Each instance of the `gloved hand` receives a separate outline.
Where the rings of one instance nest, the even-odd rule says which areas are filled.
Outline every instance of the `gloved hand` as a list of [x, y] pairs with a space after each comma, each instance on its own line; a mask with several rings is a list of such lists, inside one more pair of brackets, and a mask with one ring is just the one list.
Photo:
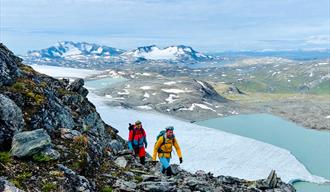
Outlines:
[[180, 165], [183, 161], [182, 157], [179, 158], [180, 163]]
[[147, 148], [147, 144], [148, 145], [146, 141], [145, 143], [145, 148]]

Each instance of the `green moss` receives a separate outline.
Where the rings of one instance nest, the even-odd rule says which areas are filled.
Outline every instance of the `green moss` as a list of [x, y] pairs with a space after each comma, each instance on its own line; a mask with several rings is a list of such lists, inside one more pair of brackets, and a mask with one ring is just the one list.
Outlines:
[[65, 96], [66, 95], [71, 95], [71, 92], [64, 88], [59, 88], [57, 91], [59, 95]]
[[11, 162], [12, 160], [12, 158], [10, 152], [0, 152], [0, 161], [2, 164], [6, 164]]
[[19, 174], [14, 178], [9, 181], [14, 184], [17, 188], [24, 189], [24, 182], [32, 176], [32, 173], [30, 172], [24, 172], [20, 174]]
[[45, 98], [43, 95], [36, 93], [32, 92], [28, 92], [27, 94], [26, 92], [26, 96], [30, 97], [32, 99], [39, 105], [41, 105], [43, 102], [44, 104]]
[[56, 191], [57, 187], [57, 185], [53, 183], [47, 182], [43, 184], [42, 189], [43, 192]]
[[140, 176], [135, 176], [135, 178], [134, 176], [135, 180], [139, 181], [137, 182], [140, 183], [143, 181], [143, 178]]
[[13, 87], [16, 91], [17, 90], [21, 91], [26, 89], [26, 85], [24, 83], [20, 82], [16, 82], [12, 85], [12, 89]]
[[103, 192], [112, 192], [112, 187], [110, 186], [104, 186], [102, 190], [100, 191]]
[[44, 154], [39, 153], [34, 155], [32, 156], [34, 157], [32, 157], [34, 161], [41, 162], [48, 162], [52, 160], [48, 155], [44, 155]]
[[82, 163], [79, 161], [73, 163], [72, 164], [71, 168], [75, 170], [80, 169], [82, 167]]
[[25, 72], [28, 73], [34, 73], [35, 72], [33, 68], [29, 66], [25, 65], [21, 65], [23, 66], [20, 66], [20, 69]]

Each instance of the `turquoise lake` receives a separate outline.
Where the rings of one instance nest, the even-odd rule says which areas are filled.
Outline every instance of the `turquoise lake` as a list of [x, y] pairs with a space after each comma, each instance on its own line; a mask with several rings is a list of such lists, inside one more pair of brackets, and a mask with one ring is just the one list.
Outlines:
[[[264, 114], [256, 114], [254, 115], [241, 115], [212, 119], [196, 122], [196, 124], [213, 128], [262, 141], [289, 150], [299, 161], [303, 163], [308, 170], [313, 174], [330, 179], [330, 131], [320, 131], [307, 129], [296, 124], [272, 115]], [[320, 185], [304, 182], [296, 182], [294, 185], [296, 189], [300, 192], [318, 191], [319, 192], [330, 192], [330, 185]], [[329, 121], [329, 119], [325, 119], [325, 121]]]

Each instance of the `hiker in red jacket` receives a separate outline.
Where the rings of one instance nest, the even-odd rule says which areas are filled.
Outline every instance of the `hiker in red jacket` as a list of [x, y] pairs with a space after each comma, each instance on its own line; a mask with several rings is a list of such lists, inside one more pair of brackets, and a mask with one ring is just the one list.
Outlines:
[[145, 148], [147, 148], [147, 145], [146, 134], [143, 128], [142, 129], [142, 124], [140, 121], [136, 121], [134, 125], [130, 125], [129, 129], [128, 148], [133, 151], [134, 154], [140, 158], [140, 162], [143, 166], [145, 163], [145, 159], [146, 153]]

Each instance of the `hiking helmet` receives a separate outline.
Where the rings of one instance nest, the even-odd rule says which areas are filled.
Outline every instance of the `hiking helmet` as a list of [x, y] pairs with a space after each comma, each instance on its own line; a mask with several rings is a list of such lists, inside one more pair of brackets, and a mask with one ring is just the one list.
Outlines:
[[135, 123], [135, 125], [141, 125], [142, 124], [141, 121], [137, 120]]
[[165, 128], [166, 132], [170, 130], [172, 130], [173, 132], [174, 128], [173, 126], [169, 126]]

